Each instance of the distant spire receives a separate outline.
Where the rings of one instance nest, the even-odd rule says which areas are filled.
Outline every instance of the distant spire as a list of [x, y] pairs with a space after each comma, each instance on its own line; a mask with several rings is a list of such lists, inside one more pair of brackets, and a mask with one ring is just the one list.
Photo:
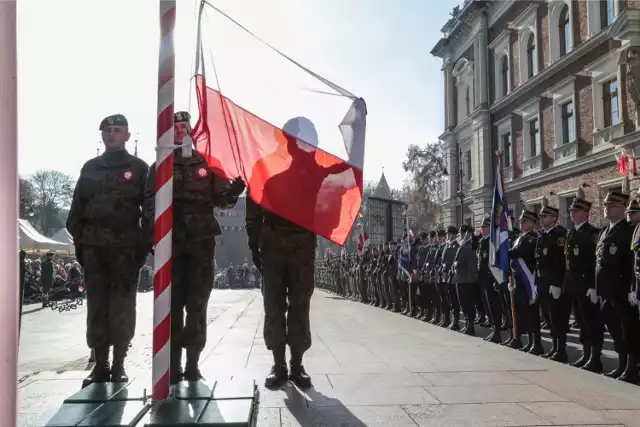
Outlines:
[[136, 156], [137, 158], [138, 152], [138, 141], [136, 138], [135, 143], [134, 152], [134, 156]]
[[392, 199], [392, 196], [390, 188], [388, 183], [384, 174], [384, 169], [381, 176], [381, 177], [377, 185], [376, 189], [374, 193], [374, 197], [386, 198], [387, 199]]

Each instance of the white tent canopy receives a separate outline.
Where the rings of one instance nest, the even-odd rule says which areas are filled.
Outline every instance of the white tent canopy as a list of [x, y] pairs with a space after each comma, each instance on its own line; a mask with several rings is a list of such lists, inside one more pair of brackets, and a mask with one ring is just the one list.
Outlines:
[[65, 243], [51, 239], [39, 233], [27, 220], [19, 219], [19, 242], [20, 248], [26, 250], [30, 249], [47, 250], [61, 250], [70, 251], [72, 245], [69, 243]]
[[72, 237], [66, 228], [62, 228], [51, 237], [52, 240], [59, 242], [64, 243], [68, 245], [73, 245], [73, 239]]

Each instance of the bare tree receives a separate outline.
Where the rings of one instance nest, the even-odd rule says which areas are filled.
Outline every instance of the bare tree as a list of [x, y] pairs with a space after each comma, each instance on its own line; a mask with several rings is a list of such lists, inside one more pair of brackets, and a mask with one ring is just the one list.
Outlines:
[[34, 215], [35, 215], [35, 195], [34, 190], [29, 181], [21, 177], [19, 179], [19, 218], [24, 219], [28, 219]]
[[411, 210], [412, 209], [421, 228], [425, 228], [439, 225], [442, 217], [442, 204], [444, 193], [444, 187], [442, 181], [443, 174], [445, 167], [444, 150], [441, 142], [428, 144], [422, 148], [413, 144], [408, 147], [407, 154], [407, 159], [403, 164], [404, 170], [410, 173], [410, 179], [404, 183], [406, 190]]
[[69, 208], [74, 189], [74, 180], [68, 175], [62, 172], [53, 170], [41, 170], [28, 178], [28, 183], [33, 190], [34, 204], [35, 211], [34, 226], [47, 235], [54, 229], [59, 228], [63, 225], [58, 217], [59, 213], [65, 208]]

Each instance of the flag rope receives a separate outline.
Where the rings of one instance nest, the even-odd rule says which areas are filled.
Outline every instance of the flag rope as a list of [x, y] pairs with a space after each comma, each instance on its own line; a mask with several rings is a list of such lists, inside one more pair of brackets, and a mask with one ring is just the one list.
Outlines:
[[169, 389], [171, 318], [172, 235], [173, 217], [172, 213], [173, 193], [174, 107], [175, 63], [174, 34], [176, 15], [176, 0], [160, 0], [160, 20], [161, 38], [159, 52], [158, 87], [158, 110], [157, 129], [155, 201], [154, 251], [154, 315], [152, 374], [152, 400], [165, 400], [169, 395]]

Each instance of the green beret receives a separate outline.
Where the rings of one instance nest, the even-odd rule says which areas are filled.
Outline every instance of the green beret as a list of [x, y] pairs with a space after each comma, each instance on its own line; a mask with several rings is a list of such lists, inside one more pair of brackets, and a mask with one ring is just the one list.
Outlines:
[[117, 114], [106, 117], [100, 124], [99, 131], [103, 131], [106, 126], [128, 126], [128, 122], [125, 116], [121, 114]]
[[176, 112], [174, 115], [174, 123], [181, 122], [189, 122], [191, 117], [189, 116], [191, 115], [187, 112]]

